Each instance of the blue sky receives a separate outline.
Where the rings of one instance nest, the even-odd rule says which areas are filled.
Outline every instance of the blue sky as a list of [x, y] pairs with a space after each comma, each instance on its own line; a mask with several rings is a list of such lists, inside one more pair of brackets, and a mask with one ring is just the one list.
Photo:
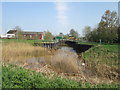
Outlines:
[[43, 31], [48, 30], [54, 34], [58, 34], [61, 32], [63, 32], [65, 34], [69, 33], [70, 29], [72, 29], [72, 28], [79, 32], [80, 35], [82, 35], [82, 31], [85, 26], [87, 26], [96, 27], [100, 20], [102, 15], [104, 14], [105, 10], [109, 10], [114, 11], [112, 10], [118, 11], [118, 3], [116, 2], [65, 2], [60, 3], [56, 2], [57, 3], [53, 2], [3, 2], [2, 5], [2, 27], [2, 33], [6, 33], [8, 30], [13, 28], [16, 26], [20, 26], [23, 30], [28, 31]]

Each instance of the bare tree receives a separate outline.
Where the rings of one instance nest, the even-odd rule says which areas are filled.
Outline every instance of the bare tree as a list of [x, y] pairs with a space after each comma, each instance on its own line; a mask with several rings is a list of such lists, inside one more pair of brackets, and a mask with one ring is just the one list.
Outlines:
[[16, 38], [19, 39], [23, 39], [23, 31], [20, 26], [15, 26], [14, 30], [17, 30]]

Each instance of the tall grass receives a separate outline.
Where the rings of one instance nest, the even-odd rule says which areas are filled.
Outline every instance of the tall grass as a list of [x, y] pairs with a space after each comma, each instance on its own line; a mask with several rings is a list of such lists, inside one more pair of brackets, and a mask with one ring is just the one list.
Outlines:
[[58, 72], [63, 73], [67, 73], [72, 74], [80, 72], [79, 71], [79, 67], [77, 62], [78, 58], [76, 53], [62, 50], [57, 50], [59, 51], [55, 52], [56, 53], [52, 56], [48, 58], [47, 57], [46, 63], [50, 65], [51, 65], [52, 69]]
[[79, 71], [79, 67], [77, 63], [77, 60], [78, 58], [76, 53], [67, 51], [58, 50], [53, 52], [54, 54], [55, 55], [51, 55], [51, 51], [50, 53], [49, 50], [46, 48], [45, 48], [38, 46], [34, 46], [28, 43], [16, 42], [10, 42], [12, 43], [8, 42], [10, 43], [5, 44], [7, 43], [4, 44], [3, 42], [2, 50], [3, 48], [2, 52], [2, 56], [3, 62], [13, 63], [17, 64], [27, 62], [25, 61], [33, 57], [43, 57], [44, 55], [44, 62], [45, 60], [46, 64], [51, 65], [52, 69], [58, 72], [71, 73], [77, 73]]
[[24, 61], [28, 58], [34, 57], [38, 57], [43, 56], [49, 54], [48, 50], [43, 48], [44, 47], [38, 47], [40, 46], [35, 47], [30, 44], [26, 43], [22, 43], [18, 42], [17, 43], [13, 42], [12, 43], [4, 44], [2, 46], [2, 56], [3, 62], [23, 62]]

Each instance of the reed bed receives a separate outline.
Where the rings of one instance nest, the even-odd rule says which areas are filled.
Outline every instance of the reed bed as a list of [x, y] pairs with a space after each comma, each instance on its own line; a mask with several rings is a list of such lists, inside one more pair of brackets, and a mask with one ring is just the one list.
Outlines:
[[45, 55], [49, 55], [50, 54], [47, 49], [44, 48], [39, 46], [32, 46], [32, 45], [27, 43], [23, 43], [17, 42], [18, 43], [13, 42], [8, 44], [3, 44], [2, 47], [2, 58], [3, 62], [13, 62], [11, 63], [16, 62], [23, 62], [27, 59], [33, 57], [40, 57]]
[[54, 55], [55, 56], [52, 56], [46, 60], [46, 63], [50, 65], [51, 65], [52, 69], [58, 72], [63, 73], [67, 73], [71, 74], [78, 73], [80, 68], [78, 65], [77, 61], [78, 59], [78, 57], [76, 53], [62, 50], [58, 50]]

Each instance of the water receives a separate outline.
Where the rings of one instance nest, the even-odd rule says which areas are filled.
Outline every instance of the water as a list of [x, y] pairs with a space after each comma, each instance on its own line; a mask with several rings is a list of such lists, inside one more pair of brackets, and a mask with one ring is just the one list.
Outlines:
[[60, 50], [72, 52], [75, 52], [76, 54], [76, 52], [73, 48], [65, 46], [64, 46], [60, 48]]

